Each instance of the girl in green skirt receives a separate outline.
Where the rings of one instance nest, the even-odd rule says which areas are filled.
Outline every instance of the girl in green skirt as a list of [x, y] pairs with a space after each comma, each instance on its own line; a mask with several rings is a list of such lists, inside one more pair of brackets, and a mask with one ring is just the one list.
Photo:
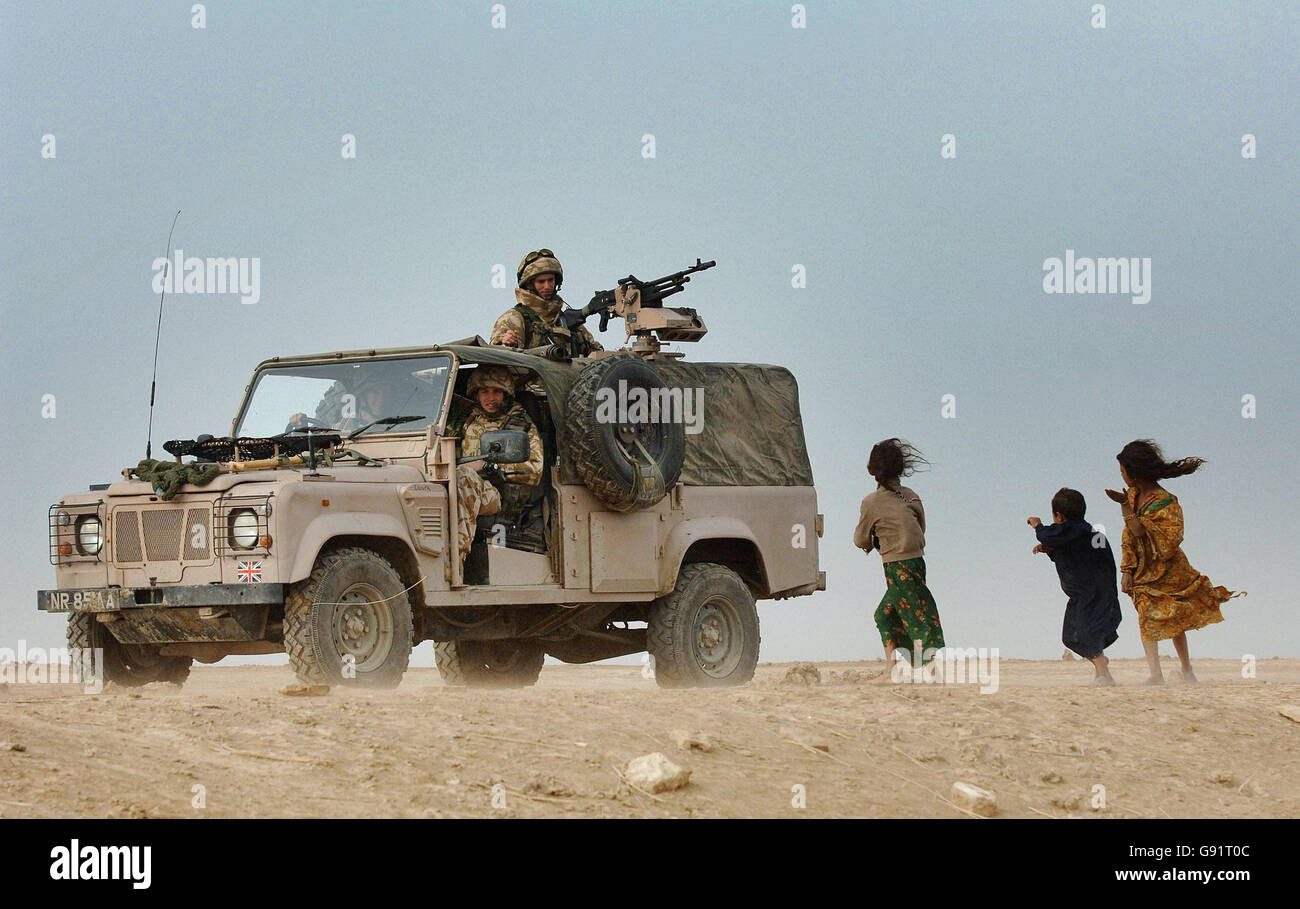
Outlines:
[[873, 446], [868, 463], [868, 471], [877, 481], [877, 489], [863, 499], [853, 544], [866, 551], [880, 550], [888, 587], [875, 613], [875, 621], [885, 648], [886, 673], [876, 681], [890, 682], [896, 650], [907, 650], [909, 657], [915, 647], [921, 660], [928, 663], [936, 651], [944, 647], [942, 628], [934, 599], [926, 585], [926, 568], [923, 556], [925, 520], [921, 498], [910, 488], [900, 485], [899, 478], [911, 475], [919, 465], [927, 463], [918, 450], [903, 440], [892, 437]]

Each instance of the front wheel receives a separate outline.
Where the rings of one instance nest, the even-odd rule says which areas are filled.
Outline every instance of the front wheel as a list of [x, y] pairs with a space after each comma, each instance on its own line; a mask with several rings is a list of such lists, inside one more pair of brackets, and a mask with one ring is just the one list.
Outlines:
[[84, 681], [96, 679], [105, 684], [110, 682], [129, 687], [136, 687], [155, 682], [169, 682], [182, 686], [189, 677], [193, 658], [163, 656], [156, 645], [120, 643], [94, 614], [72, 613], [68, 615], [67, 636], [71, 659], [84, 675], [90, 675]]
[[285, 601], [284, 638], [291, 665], [302, 682], [313, 684], [390, 688], [398, 686], [408, 665], [413, 639], [411, 606], [399, 575], [387, 560], [369, 549], [351, 547], [334, 550], [320, 556], [310, 577], [294, 585]]
[[648, 616], [648, 649], [654, 661], [655, 680], [661, 688], [718, 687], [740, 685], [752, 679], [757, 664], [760, 638], [758, 617], [752, 592], [736, 573], [721, 564], [697, 563], [682, 566], [673, 593], [654, 601]]

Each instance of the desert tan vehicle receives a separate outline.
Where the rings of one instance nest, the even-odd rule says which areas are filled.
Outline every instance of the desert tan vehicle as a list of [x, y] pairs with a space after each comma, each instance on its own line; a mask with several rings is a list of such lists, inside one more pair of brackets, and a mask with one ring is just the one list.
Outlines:
[[[227, 438], [174, 441], [165, 444], [192, 481], [168, 487], [132, 477], [63, 498], [50, 508], [49, 536], [58, 589], [38, 591], [38, 608], [67, 614], [70, 647], [101, 648], [104, 679], [122, 684], [185, 680], [193, 660], [210, 663], [229, 655], [286, 652], [300, 679], [317, 683], [394, 686], [402, 679], [413, 645], [433, 639], [441, 676], [452, 684], [517, 686], [535, 683], [546, 655], [577, 664], [646, 651], [662, 687], [734, 685], [751, 679], [760, 652], [756, 600], [804, 596], [826, 587], [817, 552], [821, 527], [793, 376], [776, 366], [683, 362], [642, 333], [634, 349], [569, 359], [487, 345], [479, 338], [444, 345], [276, 358], [257, 365]], [[541, 432], [546, 453], [543, 480], [520, 515], [482, 517], [464, 566], [457, 556], [457, 426], [471, 372], [484, 363], [506, 367], [519, 379], [518, 397]], [[527, 451], [527, 433], [502, 430], [482, 437], [485, 460], [511, 464]], [[363, 426], [352, 391], [376, 387], [386, 392], [381, 422]], [[644, 315], [670, 338], [673, 309]], [[287, 432], [291, 416], [306, 427]]]

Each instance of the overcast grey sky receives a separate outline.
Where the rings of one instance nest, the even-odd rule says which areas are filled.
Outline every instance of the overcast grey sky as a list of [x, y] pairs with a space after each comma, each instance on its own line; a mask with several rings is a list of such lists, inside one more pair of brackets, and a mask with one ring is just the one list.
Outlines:
[[[1223, 607], [1227, 622], [1190, 635], [1192, 656], [1298, 656], [1295, 568], [1296, 293], [1300, 4], [1107, 3], [1105, 28], [1094, 28], [1091, 2], [806, 3], [806, 28], [792, 28], [791, 3], [505, 3], [505, 29], [488, 4], [207, 3], [205, 28], [193, 28], [191, 3], [0, 4], [0, 299], [5, 601], [0, 606], [0, 646], [60, 644], [62, 620], [36, 613], [34, 590], [54, 585], [46, 553], [46, 508], [61, 495], [112, 479], [143, 456], [157, 298], [150, 285], [175, 210], [182, 209], [173, 244], [188, 255], [260, 257], [260, 301], [246, 306], [234, 295], [168, 296], [153, 440], [226, 432], [252, 366], [270, 355], [445, 341], [487, 331], [513, 297], [491, 285], [492, 268], [546, 245], [565, 263], [565, 296], [576, 304], [630, 272], [649, 278], [709, 257], [719, 262], [679, 300], [700, 310], [710, 329], [690, 359], [782, 363], [797, 376], [825, 531], [826, 593], [762, 606], [763, 660], [860, 659], [881, 654], [871, 615], [885, 586], [879, 562], [851, 546], [870, 444], [896, 434], [915, 442], [935, 465], [909, 482], [927, 505], [929, 574], [950, 646], [999, 647], [1004, 657], [1057, 657], [1065, 597], [1025, 523], [1064, 484], [1085, 492], [1089, 518], [1119, 532], [1119, 511], [1101, 492], [1120, 485], [1114, 454], [1133, 437], [1155, 437], [1172, 457], [1205, 456], [1202, 472], [1168, 482], [1185, 507], [1188, 558], [1216, 583], [1251, 592]], [[1043, 293], [1044, 261], [1066, 255], [1150, 258], [1151, 296]], [[1136, 618], [1126, 597], [1116, 657], [1141, 655]], [[343, 134], [356, 136], [356, 158], [341, 155]], [[807, 288], [792, 287], [793, 266], [806, 267]], [[55, 418], [42, 417], [43, 395], [55, 395]], [[1254, 395], [1256, 417], [1243, 418], [1243, 395]], [[956, 157], [941, 156], [945, 133], [955, 138]], [[622, 343], [617, 321], [602, 340]]]

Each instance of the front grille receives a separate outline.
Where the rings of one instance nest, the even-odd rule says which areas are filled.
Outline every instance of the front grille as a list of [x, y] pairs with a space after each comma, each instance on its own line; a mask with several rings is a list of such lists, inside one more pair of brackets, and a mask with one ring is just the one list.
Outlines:
[[115, 563], [126, 565], [169, 562], [209, 562], [212, 554], [211, 527], [211, 511], [206, 507], [175, 507], [159, 506], [142, 508], [120, 507], [113, 510], [112, 543]]
[[179, 556], [183, 511], [179, 509], [157, 509], [143, 511], [141, 515], [146, 556], [149, 562], [176, 561]]
[[114, 514], [114, 525], [113, 529], [115, 561], [119, 563], [137, 563], [143, 561], [138, 527], [139, 523], [137, 513], [132, 511], [124, 511], [119, 509]]
[[183, 535], [184, 543], [183, 560], [205, 560], [209, 558], [210, 548], [210, 516], [207, 509], [192, 508], [187, 511]]

